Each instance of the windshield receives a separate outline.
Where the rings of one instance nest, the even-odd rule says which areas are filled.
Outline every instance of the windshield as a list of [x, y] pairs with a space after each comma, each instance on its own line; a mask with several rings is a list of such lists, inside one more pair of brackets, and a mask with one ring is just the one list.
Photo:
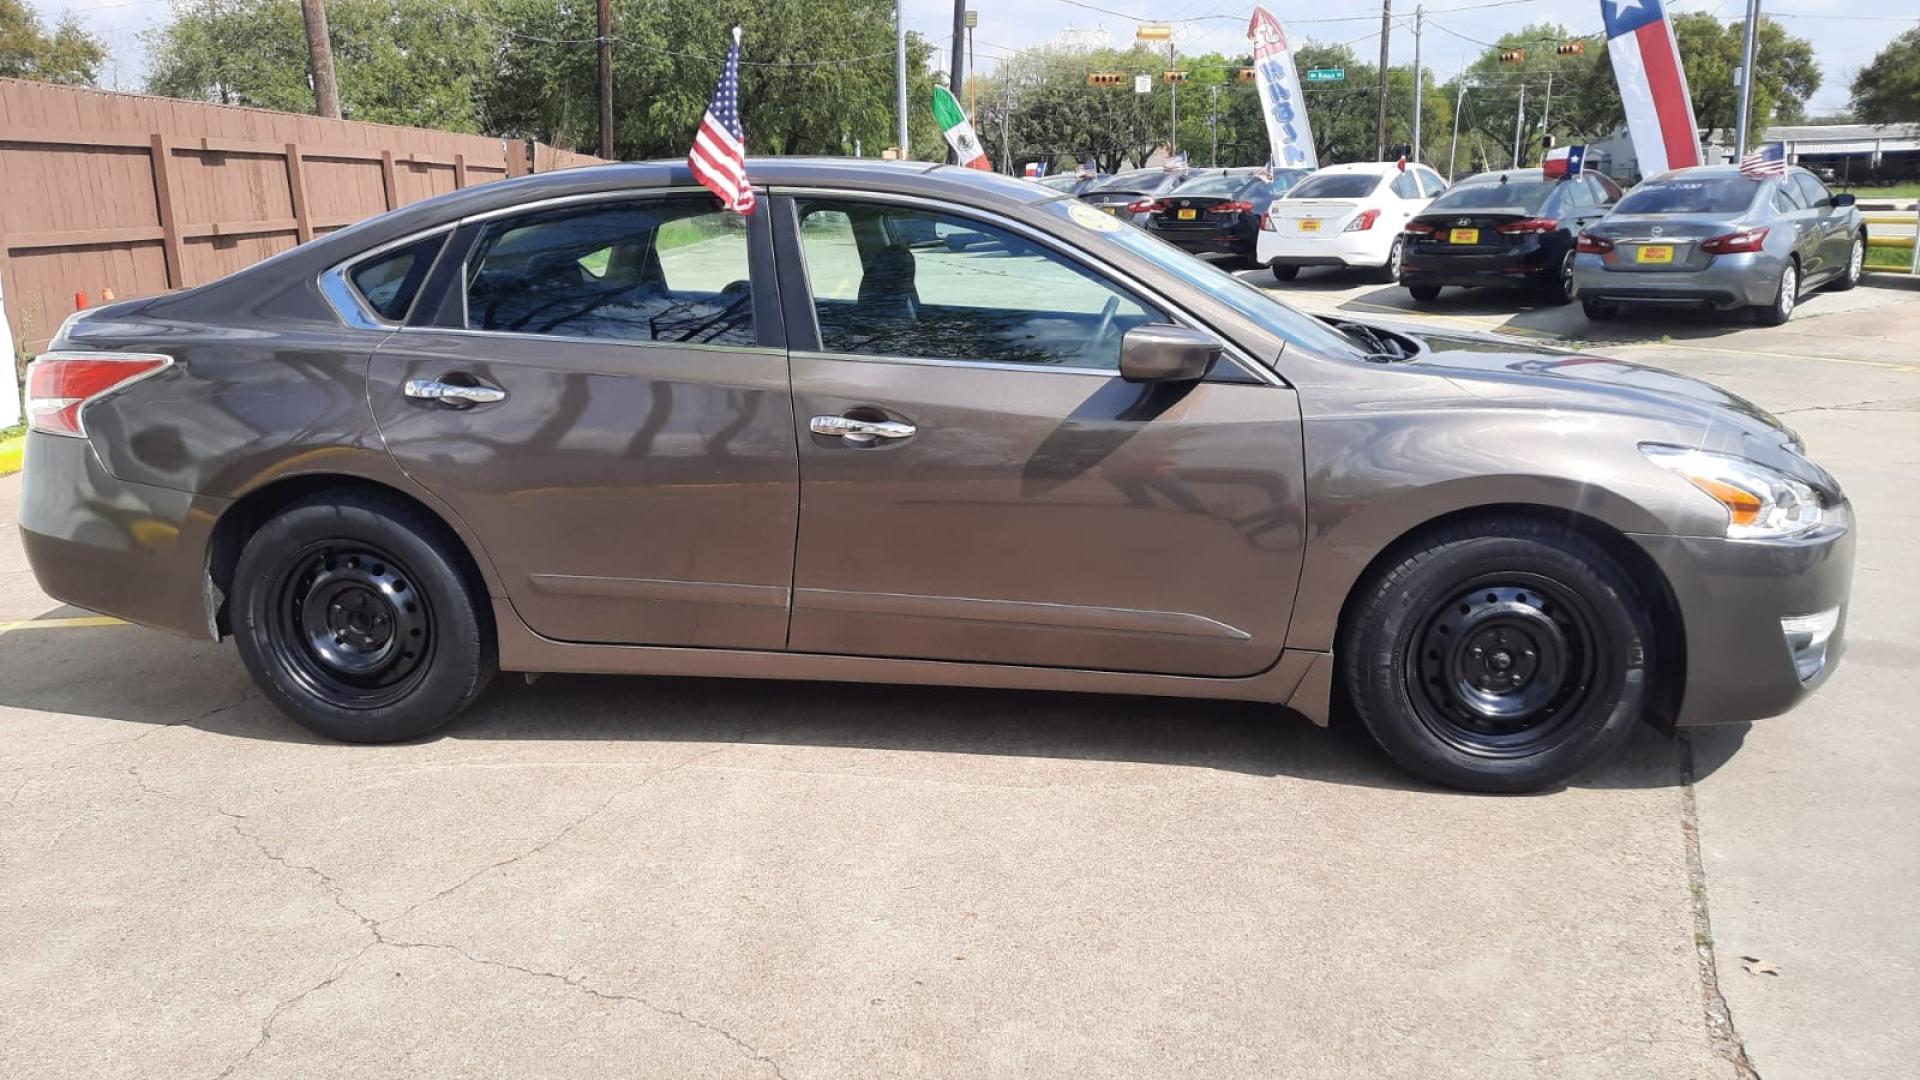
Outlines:
[[1614, 210], [1618, 215], [1674, 213], [1730, 214], [1745, 211], [1752, 202], [1759, 185], [1754, 181], [1736, 176], [1704, 179], [1687, 179], [1643, 183], [1619, 202]]
[[1250, 183], [1250, 177], [1243, 175], [1215, 175], [1198, 179], [1183, 185], [1176, 190], [1176, 194], [1183, 196], [1230, 196], [1240, 193]]
[[1165, 178], [1164, 170], [1149, 169], [1119, 173], [1095, 184], [1088, 189], [1088, 193], [1120, 192], [1135, 193], [1146, 193]]
[[1471, 209], [1517, 208], [1530, 213], [1536, 211], [1546, 202], [1557, 186], [1557, 182], [1537, 181], [1475, 181], [1463, 183], [1444, 192], [1433, 200], [1428, 209], [1435, 211]]
[[1289, 198], [1361, 198], [1371, 194], [1380, 182], [1381, 176], [1377, 174], [1359, 173], [1320, 173], [1309, 177], [1292, 188], [1287, 194]]
[[[1212, 299], [1286, 341], [1323, 356], [1364, 359], [1368, 351], [1355, 345], [1354, 341], [1315, 318], [1297, 310], [1209, 262], [1162, 241], [1149, 232], [1113, 221], [1087, 207], [1067, 199], [1043, 204], [1046, 210], [1100, 233], [1186, 283], [1208, 294]], [[1074, 209], [1093, 221], [1074, 216]]]

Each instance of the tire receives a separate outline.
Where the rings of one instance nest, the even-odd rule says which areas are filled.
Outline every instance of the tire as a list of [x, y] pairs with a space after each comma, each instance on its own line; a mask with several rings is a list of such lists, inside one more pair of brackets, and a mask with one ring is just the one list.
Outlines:
[[1753, 307], [1754, 321], [1765, 326], [1779, 326], [1788, 322], [1797, 306], [1800, 283], [1798, 263], [1790, 258], [1783, 269], [1775, 301], [1771, 304]]
[[1518, 793], [1555, 787], [1611, 754], [1632, 731], [1647, 701], [1652, 634], [1646, 608], [1627, 573], [1602, 547], [1582, 536], [1524, 517], [1492, 516], [1430, 530], [1359, 587], [1342, 633], [1339, 661], [1353, 708], [1376, 743], [1401, 767], [1434, 783], [1475, 792]]
[[1582, 302], [1582, 312], [1589, 321], [1613, 321], [1619, 316], [1620, 310], [1617, 305], [1595, 300], [1586, 300]]
[[1834, 291], [1846, 291], [1857, 287], [1863, 275], [1865, 255], [1867, 247], [1865, 233], [1855, 235], [1850, 249], [1847, 267], [1841, 276], [1834, 281], [1831, 287]]
[[1396, 237], [1392, 243], [1388, 255], [1386, 263], [1373, 271], [1373, 279], [1378, 282], [1385, 283], [1397, 283], [1402, 258], [1403, 242], [1401, 238]]
[[1441, 286], [1431, 285], [1412, 285], [1407, 287], [1414, 301], [1424, 303], [1431, 302], [1437, 299], [1441, 292]]
[[1563, 257], [1553, 281], [1543, 287], [1543, 298], [1546, 303], [1556, 306], [1566, 305], [1573, 300], [1572, 272], [1575, 252], [1570, 248]]
[[1290, 281], [1296, 279], [1300, 270], [1299, 266], [1283, 265], [1275, 261], [1268, 264], [1270, 270], [1277, 281]]
[[293, 504], [262, 526], [246, 543], [236, 568], [231, 601], [236, 642], [246, 667], [265, 695], [297, 723], [321, 736], [347, 742], [376, 743], [415, 738], [441, 728], [476, 699], [497, 671], [494, 637], [482, 590], [470, 578], [460, 541], [443, 524], [410, 503], [371, 492], [345, 491], [316, 495]]

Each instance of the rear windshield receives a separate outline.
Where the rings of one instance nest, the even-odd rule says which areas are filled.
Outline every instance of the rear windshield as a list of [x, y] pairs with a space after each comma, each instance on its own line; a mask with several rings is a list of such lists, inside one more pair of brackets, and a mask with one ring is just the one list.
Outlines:
[[1360, 198], [1371, 194], [1381, 181], [1380, 174], [1354, 173], [1314, 174], [1295, 186], [1287, 193], [1289, 198]]
[[1152, 169], [1150, 170], [1138, 170], [1117, 174], [1097, 183], [1088, 189], [1089, 193], [1114, 191], [1146, 193], [1165, 178], [1164, 170]]
[[1068, 191], [1079, 181], [1074, 174], [1068, 173], [1044, 178], [1039, 181], [1042, 185], [1057, 191]]
[[1501, 181], [1465, 182], [1442, 193], [1433, 200], [1428, 209], [1443, 210], [1517, 208], [1530, 212], [1538, 210], [1552, 194], [1556, 186], [1556, 182], [1534, 181]]
[[1213, 175], [1194, 180], [1179, 187], [1175, 192], [1182, 196], [1227, 196], [1237, 194], [1249, 185], [1251, 177], [1244, 175]]
[[1686, 179], [1643, 183], [1622, 199], [1615, 208], [1617, 214], [1703, 213], [1721, 214], [1742, 212], [1752, 203], [1758, 184], [1739, 176], [1707, 179]]

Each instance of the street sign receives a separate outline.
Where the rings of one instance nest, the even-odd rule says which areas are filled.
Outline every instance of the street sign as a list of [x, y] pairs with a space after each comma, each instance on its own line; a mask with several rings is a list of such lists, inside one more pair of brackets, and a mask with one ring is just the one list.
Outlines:
[[1152, 87], [1152, 78], [1148, 75], [1136, 75], [1134, 81], [1134, 89], [1137, 94], [1147, 94], [1151, 93]]
[[1310, 83], [1321, 82], [1344, 81], [1345, 76], [1344, 68], [1329, 68], [1327, 69], [1309, 69], [1306, 73], [1306, 80]]

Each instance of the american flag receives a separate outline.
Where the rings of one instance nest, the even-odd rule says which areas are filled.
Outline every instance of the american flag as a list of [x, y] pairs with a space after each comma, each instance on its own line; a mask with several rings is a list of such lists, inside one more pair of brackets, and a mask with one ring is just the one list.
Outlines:
[[711, 102], [696, 135], [689, 159], [691, 170], [696, 180], [711, 191], [729, 208], [741, 214], [752, 214], [757, 203], [746, 174], [744, 136], [738, 105], [740, 30], [736, 26], [733, 41]]
[[1753, 179], [1759, 179], [1770, 176], [1786, 177], [1787, 167], [1784, 143], [1773, 142], [1765, 144], [1755, 151], [1744, 156], [1741, 160], [1739, 168], [1741, 175]]

